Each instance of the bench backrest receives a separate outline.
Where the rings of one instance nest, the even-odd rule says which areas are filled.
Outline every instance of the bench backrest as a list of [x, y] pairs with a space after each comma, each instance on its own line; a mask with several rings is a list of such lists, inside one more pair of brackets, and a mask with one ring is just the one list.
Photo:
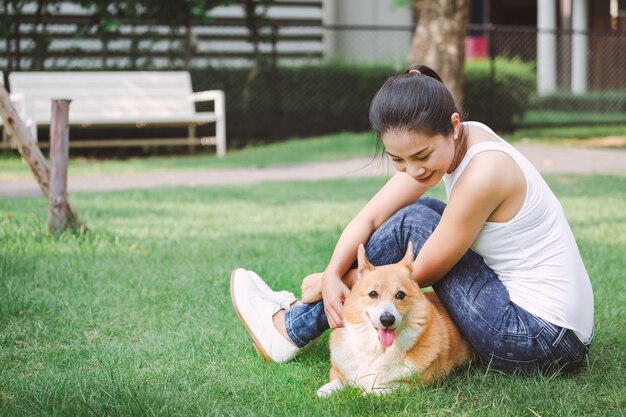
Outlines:
[[194, 103], [189, 99], [192, 92], [190, 75], [186, 72], [105, 72], [74, 71], [70, 72], [13, 72], [8, 76], [11, 93], [24, 98], [25, 110], [33, 121], [38, 124], [46, 124], [50, 122], [51, 105], [50, 100], [57, 98], [71, 98], [69, 123], [103, 123], [119, 121], [136, 122], [185, 118], [195, 113]]

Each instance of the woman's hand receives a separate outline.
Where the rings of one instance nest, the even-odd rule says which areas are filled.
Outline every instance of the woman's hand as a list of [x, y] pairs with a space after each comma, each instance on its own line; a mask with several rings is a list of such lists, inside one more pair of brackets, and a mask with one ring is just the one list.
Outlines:
[[301, 286], [302, 294], [301, 301], [304, 303], [313, 303], [322, 300], [322, 279], [323, 273], [314, 273], [305, 277], [302, 282]]
[[324, 307], [328, 322], [331, 328], [343, 327], [342, 313], [343, 307], [343, 303], [350, 292], [347, 286], [342, 282], [341, 277], [335, 275], [335, 276], [324, 273], [322, 280], [322, 294], [324, 303]]

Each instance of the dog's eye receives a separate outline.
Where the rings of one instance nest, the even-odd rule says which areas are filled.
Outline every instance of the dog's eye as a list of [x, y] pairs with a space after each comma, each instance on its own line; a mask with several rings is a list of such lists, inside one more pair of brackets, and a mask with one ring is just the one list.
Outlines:
[[378, 293], [375, 291], [371, 291], [368, 295], [370, 298], [375, 299], [378, 297]]
[[399, 300], [403, 300], [406, 296], [406, 295], [403, 291], [399, 291], [396, 295], [395, 298]]

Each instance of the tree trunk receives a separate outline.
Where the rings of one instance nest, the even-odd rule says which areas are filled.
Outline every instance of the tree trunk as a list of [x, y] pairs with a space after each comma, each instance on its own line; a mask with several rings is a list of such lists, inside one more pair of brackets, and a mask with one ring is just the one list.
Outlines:
[[7, 135], [11, 137], [25, 161], [28, 163], [44, 195], [48, 198], [49, 192], [49, 181], [50, 173], [46, 161], [30, 131], [21, 119], [10, 100], [10, 96], [4, 87], [0, 85], [0, 115], [3, 120]]
[[469, 0], [415, 0], [416, 13], [417, 19], [416, 26], [409, 55], [410, 64], [416, 63], [425, 64], [433, 69], [438, 73], [457, 101], [459, 108], [462, 108], [464, 75], [465, 40], [468, 24]]

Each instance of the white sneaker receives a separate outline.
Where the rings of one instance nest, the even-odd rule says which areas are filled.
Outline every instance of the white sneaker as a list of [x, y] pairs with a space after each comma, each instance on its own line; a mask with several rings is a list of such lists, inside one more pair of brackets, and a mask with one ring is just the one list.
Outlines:
[[267, 284], [256, 272], [249, 270], [245, 270], [248, 274], [256, 284], [258, 288], [265, 292], [268, 298], [271, 298], [280, 304], [281, 309], [289, 310], [292, 304], [297, 301], [296, 297], [293, 293], [286, 291], [275, 291], [270, 287]]
[[231, 275], [230, 292], [233, 305], [238, 316], [253, 339], [254, 346], [266, 361], [283, 362], [287, 361], [293, 357], [299, 349], [277, 331], [274, 325], [272, 317], [280, 310], [284, 308], [284, 304], [290, 305], [286, 299], [277, 299], [279, 292], [268, 292], [264, 289], [258, 287], [256, 280], [244, 269], [235, 269]]

